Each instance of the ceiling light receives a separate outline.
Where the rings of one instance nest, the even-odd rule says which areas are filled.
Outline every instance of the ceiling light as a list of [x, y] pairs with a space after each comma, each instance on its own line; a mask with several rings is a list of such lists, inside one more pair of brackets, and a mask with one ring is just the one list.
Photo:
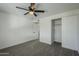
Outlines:
[[31, 11], [28, 13], [32, 15], [35, 13]]

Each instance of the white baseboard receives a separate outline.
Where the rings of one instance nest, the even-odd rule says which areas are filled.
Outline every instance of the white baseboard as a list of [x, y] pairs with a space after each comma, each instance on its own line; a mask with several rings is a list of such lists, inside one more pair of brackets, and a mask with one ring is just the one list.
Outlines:
[[52, 43], [48, 41], [44, 41], [40, 40], [40, 42], [45, 43], [51, 45]]
[[0, 49], [3, 49], [8, 48], [14, 46], [27, 42], [33, 40], [37, 40], [35, 39], [29, 39], [29, 40], [17, 42], [12, 44], [8, 44], [4, 46], [1, 46]]

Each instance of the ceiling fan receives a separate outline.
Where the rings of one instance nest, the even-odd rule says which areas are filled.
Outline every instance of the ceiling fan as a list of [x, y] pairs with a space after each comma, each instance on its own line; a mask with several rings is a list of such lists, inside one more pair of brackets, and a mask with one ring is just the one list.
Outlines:
[[36, 10], [35, 5], [35, 3], [31, 3], [29, 7], [28, 8], [28, 9], [16, 6], [16, 8], [28, 11], [23, 15], [25, 15], [30, 14], [36, 16], [37, 18], [37, 14], [35, 13], [44, 13], [46, 11], [42, 10]]

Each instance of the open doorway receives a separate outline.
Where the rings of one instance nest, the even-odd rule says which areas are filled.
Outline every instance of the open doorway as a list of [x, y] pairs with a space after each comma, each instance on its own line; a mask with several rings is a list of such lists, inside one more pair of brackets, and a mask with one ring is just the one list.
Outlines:
[[51, 35], [52, 39], [52, 44], [54, 42], [62, 44], [62, 29], [61, 18], [57, 18], [59, 19], [53, 19], [52, 22], [52, 37]]

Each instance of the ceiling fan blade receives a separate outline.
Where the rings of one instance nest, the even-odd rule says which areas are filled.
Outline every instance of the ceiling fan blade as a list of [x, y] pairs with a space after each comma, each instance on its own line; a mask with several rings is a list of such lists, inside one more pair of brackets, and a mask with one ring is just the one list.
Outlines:
[[37, 17], [37, 14], [35, 12], [34, 15], [35, 16]]
[[26, 9], [21, 7], [16, 6], [16, 8], [28, 11], [30, 11]]
[[30, 12], [28, 12], [23, 15], [26, 15]]
[[39, 12], [44, 13], [46, 11], [42, 10], [35, 10], [35, 12]]

